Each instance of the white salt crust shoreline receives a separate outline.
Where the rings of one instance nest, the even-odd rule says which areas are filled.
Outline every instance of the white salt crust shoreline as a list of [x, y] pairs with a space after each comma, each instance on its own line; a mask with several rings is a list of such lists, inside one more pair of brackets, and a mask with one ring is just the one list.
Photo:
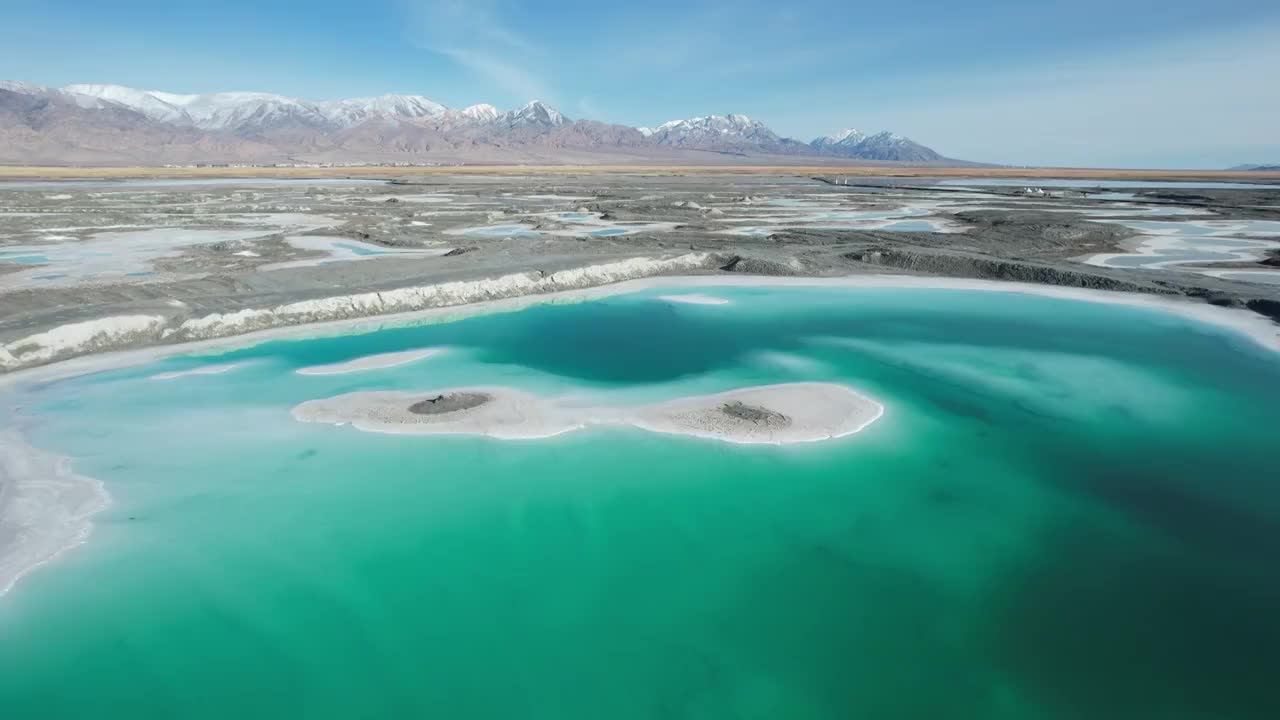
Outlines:
[[224, 374], [240, 368], [245, 363], [229, 363], [225, 364], [207, 365], [184, 371], [180, 371], [161, 373], [150, 376], [150, 380], [164, 381], [173, 380], [193, 376], [216, 375]]
[[[93, 354], [46, 365], [0, 373], [0, 396], [7, 389], [148, 363], [175, 355], [224, 352], [278, 339], [300, 339], [376, 331], [380, 329], [457, 320], [477, 315], [513, 311], [539, 304], [575, 303], [657, 288], [674, 291], [740, 287], [903, 288], [1011, 293], [1137, 307], [1169, 314], [1232, 331], [1269, 350], [1280, 352], [1280, 327], [1254, 312], [1213, 306], [1184, 299], [1009, 282], [893, 275], [872, 275], [829, 278], [694, 276], [649, 277], [560, 292], [544, 292], [545, 285], [528, 285], [532, 294], [403, 312], [271, 328], [179, 344]], [[93, 324], [101, 321], [143, 338], [163, 325], [162, 317], [131, 316], [56, 328], [40, 335], [103, 348], [102, 328]], [[22, 546], [14, 547], [11, 540], [0, 540], [0, 563], [10, 563], [30, 546], [47, 547], [48, 553], [27, 553], [27, 567], [8, 570], [10, 587], [19, 575], [83, 541], [91, 526], [85, 518], [82, 532], [55, 549], [47, 539], [57, 534], [57, 527], [29, 529], [36, 535], [24, 538]], [[43, 471], [35, 470], [40, 463], [27, 463], [27, 471], [0, 477], [0, 538], [14, 538], [13, 527], [4, 520], [15, 497], [32, 483], [39, 484], [50, 469], [46, 462]], [[0, 456], [25, 452], [26, 445], [14, 428], [14, 417], [5, 417], [7, 427], [0, 429]], [[684, 255], [664, 265], [657, 260], [649, 270], [669, 271], [681, 266], [696, 267], [701, 259]], [[13, 356], [7, 347], [0, 347], [0, 369], [11, 369]], [[85, 487], [103, 487], [95, 479], [67, 474]], [[328, 299], [332, 305], [350, 303], [353, 295]], [[58, 515], [56, 507], [47, 511], [50, 518]], [[52, 358], [55, 350], [40, 350]]]
[[443, 348], [430, 348], [425, 349], [386, 353], [366, 356], [343, 362], [296, 369], [296, 374], [307, 376], [318, 376], [341, 375], [395, 367], [425, 359], [444, 352]]
[[723, 305], [730, 304], [730, 301], [726, 299], [703, 294], [691, 293], [692, 294], [663, 295], [658, 297], [659, 300], [675, 303], [699, 305]]
[[100, 481], [73, 473], [70, 459], [30, 447], [15, 430], [0, 431], [0, 597], [10, 591], [22, 576], [86, 541], [92, 528], [89, 518], [109, 505], [110, 499]]
[[[303, 403], [294, 408], [291, 415], [300, 422], [347, 425], [366, 432], [421, 435], [478, 435], [507, 440], [526, 440], [546, 438], [594, 426], [629, 426], [656, 433], [688, 436], [732, 443], [779, 445], [816, 442], [844, 437], [860, 432], [884, 415], [884, 406], [846, 386], [830, 383], [789, 383], [739, 389], [717, 394], [682, 398], [638, 407], [597, 406], [584, 408], [504, 387], [462, 387], [411, 393], [390, 391], [358, 392]], [[477, 407], [427, 416], [408, 409], [416, 403], [460, 394], [484, 395], [488, 400]], [[774, 416], [774, 422], [737, 417], [723, 410], [734, 405]]]

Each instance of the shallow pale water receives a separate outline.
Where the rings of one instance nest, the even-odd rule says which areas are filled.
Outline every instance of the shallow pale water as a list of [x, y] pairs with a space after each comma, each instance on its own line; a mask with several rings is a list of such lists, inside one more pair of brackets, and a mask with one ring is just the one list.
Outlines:
[[1209, 274], [1214, 276], [1232, 280], [1247, 282], [1267, 284], [1280, 284], [1280, 271], [1249, 271], [1233, 272], [1215, 271]]
[[46, 264], [52, 261], [47, 256], [35, 254], [8, 253], [0, 252], [0, 262], [22, 264]]
[[1249, 262], [1262, 259], [1268, 249], [1280, 248], [1280, 243], [1273, 239], [1280, 231], [1280, 223], [1269, 221], [1102, 221], [1123, 225], [1136, 231], [1147, 233], [1135, 253], [1106, 254], [1094, 256], [1087, 262], [1097, 265], [1122, 268], [1162, 268], [1190, 264], [1207, 264], [1219, 262]]
[[[271, 230], [239, 230], [175, 227], [163, 227], [143, 230], [99, 232], [86, 240], [7, 247], [4, 254], [19, 255], [18, 261], [40, 266], [27, 271], [5, 275], [0, 281], [4, 286], [15, 288], [30, 284], [30, 280], [64, 280], [68, 285], [111, 277], [137, 277], [153, 274], [152, 265], [156, 259], [175, 255], [187, 247], [220, 243], [236, 243], [265, 237], [272, 234]], [[0, 263], [10, 259], [0, 254]]]
[[143, 189], [175, 187], [185, 190], [195, 187], [304, 187], [316, 185], [341, 186], [360, 186], [387, 185], [389, 181], [358, 179], [336, 178], [160, 178], [156, 179], [84, 180], [38, 180], [34, 181], [14, 180], [0, 181], [0, 190], [55, 190], [60, 189], [128, 192]]
[[521, 224], [501, 224], [496, 225], [473, 227], [455, 231], [450, 231], [451, 234], [458, 234], [485, 237], [533, 237], [539, 234], [532, 226]]
[[[926, 290], [682, 288], [732, 301], [725, 306], [674, 304], [656, 299], [670, 289], [353, 336], [278, 342], [210, 357], [184, 358], [52, 384], [22, 397], [35, 444], [75, 456], [77, 470], [103, 479], [115, 499], [88, 544], [33, 573], [0, 601], [0, 705], [6, 718], [334, 717], [829, 718], [1277, 718], [1280, 709], [1274, 678], [1280, 670], [1280, 497], [1273, 457], [1280, 420], [1280, 361], [1242, 336], [1150, 311], [1006, 293]], [[391, 436], [293, 422], [288, 410], [301, 401], [364, 389], [424, 390], [467, 384], [500, 384], [594, 402], [631, 403], [797, 379], [847, 383], [885, 403], [885, 417], [855, 437], [807, 446], [751, 447], [603, 428], [540, 441]], [[451, 351], [410, 365], [339, 376], [298, 376], [298, 368], [435, 345]], [[233, 370], [158, 382], [150, 376], [228, 362]]]

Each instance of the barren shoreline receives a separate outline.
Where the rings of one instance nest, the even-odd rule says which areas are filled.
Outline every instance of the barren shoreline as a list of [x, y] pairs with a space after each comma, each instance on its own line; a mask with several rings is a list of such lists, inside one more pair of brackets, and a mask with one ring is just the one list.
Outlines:
[[231, 167], [172, 168], [135, 166], [0, 166], [0, 179], [86, 179], [189, 178], [372, 179], [448, 175], [500, 175], [643, 174], [672, 175], [697, 174], [806, 175], [837, 172], [848, 175], [869, 177], [1030, 178], [1205, 180], [1243, 180], [1261, 184], [1280, 182], [1280, 172], [1216, 170], [1175, 170], [1084, 168], [953, 167], [938, 165], [869, 164], [835, 160], [817, 164], [803, 160], [797, 163], [676, 165], [663, 163], [530, 165], [488, 164], [394, 167], [386, 166], [366, 166], [319, 168]]
[[[342, 296], [184, 321], [180, 327], [170, 327], [163, 316], [110, 317], [61, 327], [0, 346], [0, 387], [8, 377], [47, 363], [68, 367], [67, 360], [141, 353], [143, 357], [163, 357], [192, 351], [260, 342], [271, 337], [307, 336], [327, 329], [386, 326], [484, 312], [511, 310], [543, 302], [575, 302], [654, 287], [675, 289], [729, 287], [831, 287], [949, 289], [1031, 294], [1049, 297], [1135, 306], [1159, 310], [1244, 333], [1266, 348], [1280, 349], [1280, 326], [1255, 312], [1194, 301], [1184, 298], [1030, 283], [912, 275], [859, 275], [836, 277], [677, 275], [680, 270], [698, 270], [708, 262], [707, 255], [690, 254], [664, 259], [640, 258], [536, 278], [522, 273], [488, 280], [404, 288], [396, 292]], [[155, 346], [155, 354], [125, 349], [131, 346]], [[187, 341], [160, 345], [171, 337], [184, 337]]]
[[[530, 167], [509, 176], [496, 167], [443, 168], [388, 180], [295, 180], [252, 169], [238, 180], [200, 169], [185, 180], [87, 181], [47, 193], [59, 183], [1, 183], [0, 235], [20, 239], [0, 247], [0, 269], [18, 267], [0, 279], [0, 372], [145, 345], [174, 345], [284, 326], [375, 316], [597, 286], [658, 275], [837, 277], [861, 274], [1013, 280], [1056, 286], [1182, 296], [1223, 306], [1245, 307], [1280, 320], [1280, 284], [1238, 275], [1222, 278], [1179, 268], [1146, 270], [1088, 265], [1081, 258], [1118, 251], [1137, 230], [1116, 220], [1199, 219], [1280, 225], [1280, 187], [1248, 172], [1215, 179], [1262, 181], [1245, 189], [1132, 188], [1066, 187], [1032, 197], [1020, 187], [945, 185], [951, 173], [931, 168], [894, 168], [917, 182], [878, 167], [768, 168], [705, 168], [685, 174], [677, 168], [610, 166], [608, 178], [563, 167], [545, 175]], [[203, 213], [186, 213], [191, 188], [207, 183]], [[104, 241], [131, 233], [147, 241], [134, 250]], [[1179, 172], [1137, 173], [1149, 179], [1193, 177]], [[1011, 169], [1001, 177], [1015, 175], [1035, 186], [1035, 172]], [[1068, 180], [1088, 171], [1041, 171]], [[363, 248], [339, 257], [331, 249], [340, 245]], [[1263, 258], [1245, 269], [1271, 270]], [[376, 177], [380, 167], [348, 172]], [[988, 173], [972, 170], [955, 177], [981, 178]]]
[[512, 312], [535, 305], [583, 302], [652, 289], [686, 290], [743, 287], [880, 288], [891, 289], [958, 290], [1022, 294], [1095, 303], [1122, 305], [1163, 312], [1237, 333], [1263, 348], [1280, 352], [1280, 326], [1260, 314], [1243, 309], [1220, 307], [1183, 298], [1004, 281], [901, 275], [859, 275], [831, 278], [807, 277], [669, 275], [622, 281], [579, 289], [539, 293], [367, 317], [350, 318], [282, 326], [178, 344], [108, 350], [0, 374], [0, 393], [8, 386], [42, 382], [137, 365], [179, 355], [212, 355], [280, 339], [302, 339], [369, 332], [381, 329], [459, 320], [489, 313]]

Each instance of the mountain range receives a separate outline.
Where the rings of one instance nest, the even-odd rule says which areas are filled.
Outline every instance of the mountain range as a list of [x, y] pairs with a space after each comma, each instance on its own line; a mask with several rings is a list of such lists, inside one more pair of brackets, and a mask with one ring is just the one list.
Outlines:
[[739, 114], [713, 115], [669, 122], [650, 129], [571, 118], [538, 100], [505, 112], [484, 103], [455, 110], [421, 95], [388, 95], [317, 102], [258, 92], [179, 94], [104, 84], [78, 84], [54, 88], [13, 81], [0, 81], [0, 164], [45, 164], [398, 163], [473, 163], [528, 162], [575, 163], [648, 162], [732, 163], [753, 159], [792, 162], [837, 162], [842, 160], [943, 165], [961, 164], [909, 139], [889, 132], [867, 135], [851, 129], [807, 143], [780, 136], [760, 122]]

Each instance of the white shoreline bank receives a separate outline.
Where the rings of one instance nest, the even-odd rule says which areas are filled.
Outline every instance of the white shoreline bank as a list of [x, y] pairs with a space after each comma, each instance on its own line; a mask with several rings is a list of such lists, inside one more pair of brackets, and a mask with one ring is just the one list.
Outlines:
[[72, 472], [70, 459], [30, 447], [15, 430], [0, 431], [0, 597], [12, 589], [21, 577], [86, 541], [92, 529], [89, 518], [109, 506], [109, 498], [101, 482]]
[[[0, 394], [15, 387], [138, 365], [178, 355], [223, 352], [280, 339], [301, 339], [367, 332], [410, 325], [452, 321], [485, 314], [516, 311], [533, 305], [580, 302], [656, 288], [679, 290], [726, 287], [903, 288], [980, 291], [1023, 294], [1096, 303], [1124, 305], [1162, 312], [1234, 332], [1268, 350], [1280, 352], [1280, 326], [1252, 311], [1217, 307], [1180, 298], [1008, 282], [896, 275], [869, 275], [828, 278], [693, 276], [650, 277], [581, 289], [535, 294], [391, 314], [279, 327], [195, 342], [93, 354], [0, 374]], [[109, 500], [98, 481], [66, 471], [66, 458], [58, 457], [56, 462], [28, 462], [27, 467], [35, 466], [100, 493], [103, 508]], [[8, 427], [0, 428], [0, 457], [18, 457], [27, 452], [42, 453], [26, 444], [13, 426], [13, 417], [5, 417]], [[10, 587], [19, 576], [83, 541], [91, 526], [88, 517], [97, 510], [87, 510], [78, 519], [79, 529], [60, 549], [16, 572], [8, 570]], [[8, 532], [3, 523], [15, 494], [16, 483], [0, 477], [0, 539]], [[0, 558], [9, 558], [11, 553], [0, 540]], [[151, 323], [151, 318], [142, 317], [139, 324]], [[57, 507], [46, 512], [57, 515]], [[73, 510], [63, 516], [77, 516]]]
[[[505, 387], [458, 387], [411, 393], [394, 391], [357, 392], [301, 403], [292, 410], [293, 417], [301, 422], [351, 426], [361, 431], [391, 434], [432, 435], [476, 435], [508, 440], [543, 439], [594, 426], [628, 426], [660, 434], [681, 435], [738, 444], [779, 445], [816, 442], [846, 437], [862, 431], [884, 415], [884, 406], [847, 386], [831, 383], [799, 382], [743, 388], [715, 394], [687, 397], [636, 407], [612, 406], [581, 407]], [[408, 409], [415, 404], [462, 394], [481, 395], [488, 399], [480, 406], [435, 414], [419, 414]], [[756, 413], [755, 419], [725, 411], [729, 406], [738, 406], [740, 413]]]

